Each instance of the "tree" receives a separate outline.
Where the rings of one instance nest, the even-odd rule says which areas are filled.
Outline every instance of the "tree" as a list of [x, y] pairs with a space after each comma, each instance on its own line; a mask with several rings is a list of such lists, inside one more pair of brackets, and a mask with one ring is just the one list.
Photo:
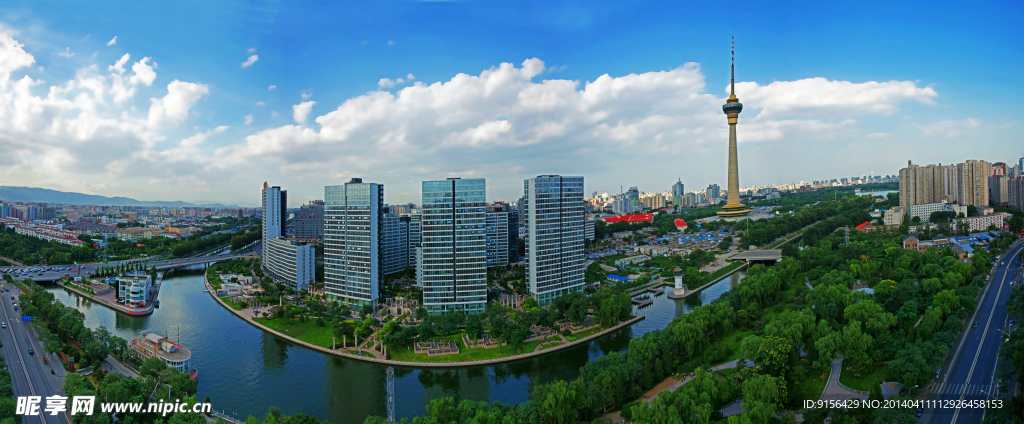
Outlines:
[[471, 338], [476, 339], [480, 337], [483, 332], [483, 322], [482, 318], [480, 314], [471, 314], [467, 319], [466, 326], [466, 330], [467, 334], [469, 334]]
[[146, 359], [140, 367], [140, 375], [155, 378], [168, 369], [168, 367], [164, 361], [159, 358], [154, 357]]
[[1024, 217], [1021, 216], [1021, 214], [1015, 214], [1009, 221], [1008, 225], [1011, 233], [1015, 235], [1019, 235], [1024, 229]]

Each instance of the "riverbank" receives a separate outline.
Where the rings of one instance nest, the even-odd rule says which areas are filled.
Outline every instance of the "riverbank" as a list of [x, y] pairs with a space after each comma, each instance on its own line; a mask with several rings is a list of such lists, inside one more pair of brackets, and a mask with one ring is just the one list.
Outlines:
[[[519, 360], [539, 356], [584, 343], [631, 325], [645, 318], [644, 314], [635, 316], [631, 319], [589, 336], [569, 343], [522, 354], [507, 357], [484, 360], [456, 362], [424, 362], [398, 361], [369, 356], [360, 355], [356, 351], [327, 348], [303, 341], [282, 333], [252, 319], [251, 314], [245, 314], [250, 308], [243, 310], [237, 310], [233, 308], [217, 295], [204, 272], [204, 284], [208, 293], [224, 308], [256, 328], [298, 345], [323, 353], [370, 362], [395, 366], [444, 368], [489, 365]], [[372, 354], [369, 350], [361, 352]]]

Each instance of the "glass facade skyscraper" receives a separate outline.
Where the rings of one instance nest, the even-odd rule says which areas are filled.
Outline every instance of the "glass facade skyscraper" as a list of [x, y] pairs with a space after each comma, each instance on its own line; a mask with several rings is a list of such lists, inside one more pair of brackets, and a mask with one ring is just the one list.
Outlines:
[[375, 183], [364, 183], [358, 177], [345, 184], [325, 187], [325, 246], [324, 251], [325, 273], [325, 293], [328, 299], [358, 306], [369, 304], [375, 305], [380, 295], [379, 285], [383, 271], [382, 255], [384, 206], [383, 201], [383, 185]]
[[485, 180], [481, 178], [475, 179], [450, 178], [442, 181], [423, 181], [422, 186], [421, 229], [422, 237], [417, 279], [422, 286], [424, 307], [432, 314], [454, 311], [477, 313], [484, 311], [487, 298], [487, 282], [485, 232]]
[[541, 306], [549, 305], [553, 300], [569, 292], [582, 291], [584, 284], [584, 221], [583, 176], [572, 176], [547, 175], [524, 180], [524, 196], [526, 215], [526, 246], [527, 280], [529, 290]]

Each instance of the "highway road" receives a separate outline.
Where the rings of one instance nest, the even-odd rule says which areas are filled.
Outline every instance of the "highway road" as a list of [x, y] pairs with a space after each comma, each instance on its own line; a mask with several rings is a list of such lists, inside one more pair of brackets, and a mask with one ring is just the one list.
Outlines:
[[[7, 328], [0, 328], [0, 340], [4, 345], [0, 349], [12, 378], [14, 396], [41, 396], [40, 415], [35, 417], [25, 417], [23, 422], [27, 424], [39, 422], [43, 424], [69, 424], [70, 420], [66, 413], [55, 415], [43, 415], [42, 411], [46, 404], [45, 397], [57, 394], [64, 396], [62, 388], [65, 374], [58, 364], [56, 368], [57, 374], [51, 374], [51, 366], [43, 363], [43, 348], [35, 336], [30, 323], [21, 321], [21, 309], [14, 310], [14, 302], [20, 303], [18, 289], [4, 283], [5, 291], [0, 292], [0, 321], [6, 324]], [[69, 409], [72, 403], [68, 401], [66, 405]], [[31, 347], [33, 354], [27, 352]], [[15, 300], [10, 299], [13, 295]]]
[[[998, 351], [1006, 337], [1004, 332], [1008, 330], [1010, 318], [1019, 321], [1020, 317], [1006, 317], [1006, 303], [1013, 288], [1010, 284], [1020, 282], [1022, 265], [1017, 256], [1024, 247], [1024, 243], [1018, 241], [1002, 256], [985, 288], [981, 304], [969, 318], [967, 332], [953, 349], [953, 356], [943, 369], [943, 376], [937, 381], [927, 399], [941, 402], [995, 399], [1001, 397], [994, 377]], [[921, 422], [930, 424], [979, 424], [983, 418], [984, 408], [926, 408]]]
[[[59, 279], [65, 275], [76, 276], [92, 275], [98, 268], [118, 266], [118, 262], [106, 262], [75, 265], [63, 265], [16, 267], [3, 267], [0, 272], [10, 274], [16, 279], [30, 278], [36, 281], [51, 281]], [[182, 266], [201, 264], [237, 258], [255, 258], [259, 256], [254, 253], [243, 253], [241, 254], [231, 254], [174, 259], [154, 260], [138, 259], [127, 261], [120, 261], [120, 264], [138, 262], [144, 262], [149, 266], [155, 266], [159, 270]]]

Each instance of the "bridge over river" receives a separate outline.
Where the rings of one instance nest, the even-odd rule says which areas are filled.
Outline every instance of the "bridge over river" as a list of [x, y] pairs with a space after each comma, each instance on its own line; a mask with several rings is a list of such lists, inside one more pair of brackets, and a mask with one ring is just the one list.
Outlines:
[[[21, 267], [3, 267], [3, 273], [10, 274], [17, 279], [30, 278], [38, 282], [56, 281], [65, 276], [76, 276], [91, 275], [101, 268], [106, 267], [114, 267], [120, 264], [145, 262], [147, 269], [153, 265], [158, 271], [162, 271], [194, 265], [212, 263], [240, 258], [247, 259], [259, 258], [258, 254], [250, 252], [251, 253], [239, 253], [209, 256], [200, 256], [187, 258], [151, 260], [139, 259], [116, 262], [104, 262], [73, 265], [31, 266]], [[31, 272], [26, 270], [37, 269], [41, 271]]]

